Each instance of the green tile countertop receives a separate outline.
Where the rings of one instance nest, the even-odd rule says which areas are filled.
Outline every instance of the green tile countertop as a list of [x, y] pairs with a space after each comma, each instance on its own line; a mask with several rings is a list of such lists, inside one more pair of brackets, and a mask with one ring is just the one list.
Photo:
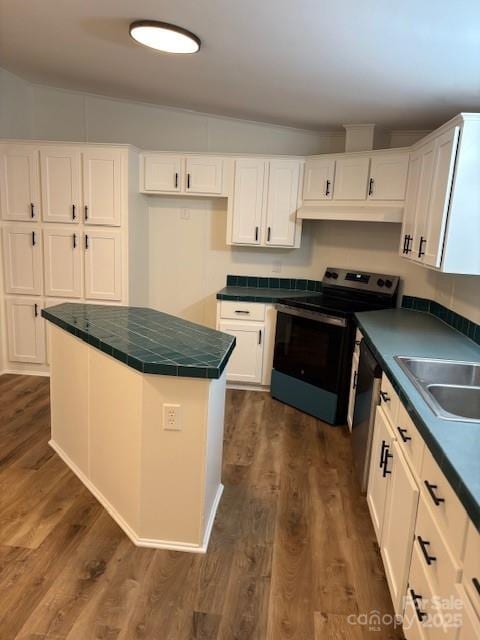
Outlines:
[[302, 297], [315, 295], [315, 291], [309, 290], [290, 289], [282, 288], [262, 288], [238, 286], [227, 286], [217, 293], [216, 298], [220, 300], [240, 301], [266, 303], [276, 303], [280, 298], [297, 297]]
[[65, 303], [42, 310], [42, 316], [54, 324], [125, 364], [143, 373], [186, 377], [215, 379], [220, 377], [235, 346], [235, 338], [224, 333], [148, 308], [72, 303]]
[[472, 341], [437, 318], [427, 313], [404, 309], [363, 312], [356, 314], [356, 319], [368, 345], [391, 381], [436, 461], [443, 471], [476, 527], [480, 530], [480, 423], [446, 420], [435, 416], [413, 384], [394, 359], [396, 355], [476, 362], [480, 362], [480, 347]]

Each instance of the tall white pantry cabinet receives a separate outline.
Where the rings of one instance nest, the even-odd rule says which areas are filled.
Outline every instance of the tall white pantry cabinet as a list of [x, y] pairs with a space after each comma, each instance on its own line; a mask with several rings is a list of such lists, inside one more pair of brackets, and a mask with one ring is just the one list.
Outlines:
[[[138, 183], [138, 152], [132, 147], [117, 145], [7, 141], [0, 141], [1, 279], [2, 302], [0, 312], [0, 369], [7, 372], [46, 374], [48, 367], [46, 324], [40, 314], [43, 307], [64, 302], [81, 302], [109, 304], [147, 304], [141, 298], [142, 286], [134, 287], [136, 276], [143, 270], [133, 263], [143, 255], [134, 245], [143, 243], [147, 221], [144, 197], [130, 187]], [[129, 217], [135, 213], [135, 225], [129, 225]]]

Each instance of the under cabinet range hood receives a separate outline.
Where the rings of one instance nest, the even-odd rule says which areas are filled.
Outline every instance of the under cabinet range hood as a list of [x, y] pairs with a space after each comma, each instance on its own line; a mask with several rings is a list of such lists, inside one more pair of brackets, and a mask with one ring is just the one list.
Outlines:
[[382, 222], [401, 223], [403, 218], [403, 213], [404, 209], [403, 202], [388, 204], [384, 204], [368, 202], [364, 204], [354, 203], [340, 203], [331, 202], [327, 203], [305, 203], [297, 210], [297, 217], [302, 220], [338, 220], [351, 221], [374, 222]]

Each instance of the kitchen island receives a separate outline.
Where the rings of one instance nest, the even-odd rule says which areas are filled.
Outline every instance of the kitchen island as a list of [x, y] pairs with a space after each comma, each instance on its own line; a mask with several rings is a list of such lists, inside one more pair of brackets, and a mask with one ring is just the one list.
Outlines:
[[205, 552], [222, 492], [221, 475], [226, 378], [225, 369], [235, 345], [235, 337], [147, 308], [66, 303], [42, 310], [42, 314], [49, 322], [51, 382], [51, 446], [101, 503], [136, 545], [188, 551]]

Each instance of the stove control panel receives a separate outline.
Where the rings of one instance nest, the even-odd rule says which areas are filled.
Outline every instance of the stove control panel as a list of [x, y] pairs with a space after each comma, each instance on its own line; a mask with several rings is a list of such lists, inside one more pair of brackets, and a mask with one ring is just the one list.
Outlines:
[[331, 267], [327, 267], [323, 280], [324, 286], [335, 287], [343, 287], [375, 293], [380, 293], [387, 295], [394, 296], [397, 290], [399, 282], [399, 277], [389, 275], [350, 270]]

